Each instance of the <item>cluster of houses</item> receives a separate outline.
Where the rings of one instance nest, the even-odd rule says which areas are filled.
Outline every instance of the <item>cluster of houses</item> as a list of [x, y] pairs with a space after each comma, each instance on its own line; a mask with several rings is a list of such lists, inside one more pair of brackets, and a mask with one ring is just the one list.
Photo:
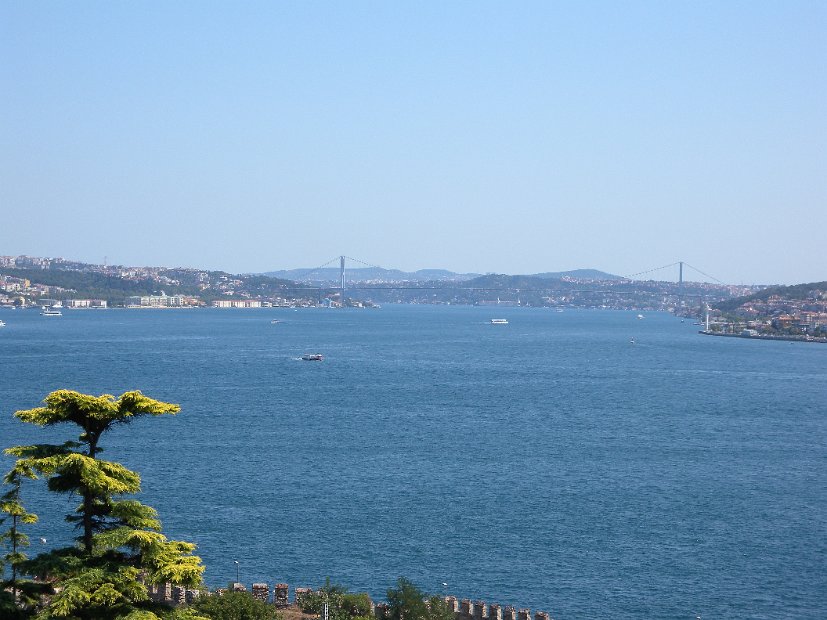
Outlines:
[[805, 299], [792, 299], [777, 295], [770, 296], [765, 300], [758, 300], [747, 302], [733, 312], [734, 319], [718, 321], [718, 329], [731, 332], [741, 332], [749, 329], [756, 334], [764, 334], [771, 333], [778, 334], [822, 337], [827, 336], [827, 291], [815, 290], [810, 292]]

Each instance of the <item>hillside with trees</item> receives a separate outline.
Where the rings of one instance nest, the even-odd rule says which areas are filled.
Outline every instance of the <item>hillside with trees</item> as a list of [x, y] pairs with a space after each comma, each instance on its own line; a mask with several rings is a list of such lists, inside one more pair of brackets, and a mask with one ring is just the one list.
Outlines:
[[765, 288], [753, 294], [722, 301], [714, 305], [714, 309], [724, 312], [731, 312], [743, 306], [753, 303], [765, 303], [773, 297], [791, 301], [805, 301], [809, 299], [816, 300], [827, 291], [827, 281], [807, 283], [785, 286], [773, 286]]

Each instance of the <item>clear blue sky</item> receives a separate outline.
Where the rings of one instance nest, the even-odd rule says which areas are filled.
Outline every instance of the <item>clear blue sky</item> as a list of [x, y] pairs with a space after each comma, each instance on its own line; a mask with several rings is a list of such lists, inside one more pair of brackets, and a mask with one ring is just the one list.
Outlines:
[[135, 265], [190, 266], [245, 272], [320, 265], [340, 253], [382, 266], [406, 269], [441, 267], [457, 271], [524, 273], [591, 267], [626, 275], [682, 259], [729, 283], [788, 283], [827, 279], [827, 2], [732, 2], [358, 2], [47, 2], [4, 0], [0, 13], [0, 254], [26, 254]]

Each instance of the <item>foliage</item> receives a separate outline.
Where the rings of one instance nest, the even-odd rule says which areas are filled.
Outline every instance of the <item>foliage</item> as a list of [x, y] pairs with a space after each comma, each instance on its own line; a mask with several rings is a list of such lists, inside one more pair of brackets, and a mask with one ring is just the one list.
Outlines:
[[401, 576], [397, 581], [396, 587], [388, 590], [387, 594], [388, 604], [387, 618], [391, 620], [454, 620], [454, 615], [447, 603], [441, 597], [434, 595], [429, 597], [409, 580]]
[[752, 302], [765, 302], [772, 296], [779, 296], [788, 300], [805, 300], [815, 291], [827, 291], [827, 281], [821, 282], [805, 283], [788, 286], [775, 286], [769, 287], [748, 296], [722, 301], [714, 305], [714, 308], [726, 312], [730, 312], [735, 310], [745, 304]]
[[222, 595], [214, 595], [201, 598], [190, 606], [192, 610], [213, 620], [275, 620], [280, 617], [274, 606], [253, 598], [251, 594], [244, 592], [229, 592]]
[[455, 614], [454, 612], [443, 597], [433, 595], [427, 599], [428, 615], [429, 620], [455, 620]]
[[322, 615], [324, 603], [328, 603], [328, 620], [351, 620], [362, 617], [370, 616], [370, 597], [365, 593], [350, 593], [343, 586], [332, 584], [328, 577], [324, 586], [318, 590], [309, 593], [303, 596], [299, 603], [300, 609], [305, 613]]
[[34, 471], [22, 463], [16, 463], [3, 479], [4, 484], [11, 488], [0, 496], [0, 516], [0, 524], [9, 524], [9, 529], [0, 533], [0, 544], [7, 548], [9, 552], [0, 557], [0, 576], [5, 565], [10, 566], [11, 579], [0, 581], [0, 591], [8, 596], [0, 598], [0, 609], [3, 613], [2, 617], [15, 615], [19, 608], [29, 608], [37, 601], [38, 587], [29, 580], [18, 580], [19, 566], [28, 558], [22, 550], [30, 545], [28, 536], [20, 530], [20, 526], [34, 524], [38, 519], [37, 515], [27, 512], [21, 501], [21, 489], [24, 479], [37, 479]]
[[389, 589], [387, 593], [388, 607], [388, 617], [392, 620], [423, 620], [428, 620], [428, 610], [425, 601], [425, 594], [409, 580], [401, 576], [397, 581], [396, 588]]
[[47, 395], [43, 407], [18, 412], [14, 415], [23, 421], [41, 426], [76, 424], [82, 431], [77, 441], [69, 441], [59, 445], [45, 444], [11, 447], [5, 453], [17, 458], [15, 469], [46, 477], [48, 490], [80, 498], [80, 505], [65, 518], [79, 530], [77, 546], [53, 550], [17, 564], [22, 573], [44, 577], [55, 586], [40, 616], [103, 620], [114, 618], [150, 619], [160, 617], [151, 610], [145, 583], [169, 582], [187, 586], [199, 585], [204, 568], [191, 543], [169, 540], [164, 536], [155, 510], [135, 500], [121, 498], [140, 491], [140, 476], [120, 464], [98, 458], [101, 436], [113, 427], [146, 415], [177, 414], [179, 406], [154, 400], [137, 391], [127, 392], [117, 398], [111, 395], [91, 396], [68, 390], [60, 390]]

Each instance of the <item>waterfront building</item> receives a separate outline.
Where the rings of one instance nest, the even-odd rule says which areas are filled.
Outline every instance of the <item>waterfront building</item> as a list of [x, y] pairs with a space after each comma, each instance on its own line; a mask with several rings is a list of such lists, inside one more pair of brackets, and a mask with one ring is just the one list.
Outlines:
[[220, 308], [262, 308], [262, 302], [257, 300], [244, 299], [242, 300], [216, 300], [212, 302], [213, 307]]
[[100, 309], [107, 309], [107, 301], [98, 299], [70, 299], [64, 301], [63, 304], [66, 308], [72, 308], [77, 309], [81, 308]]
[[137, 296], [132, 296], [127, 299], [127, 307], [171, 308], [172, 307], [182, 307], [194, 305], [193, 298], [186, 297], [181, 295], [175, 295], [169, 296], [162, 292], [161, 295]]

